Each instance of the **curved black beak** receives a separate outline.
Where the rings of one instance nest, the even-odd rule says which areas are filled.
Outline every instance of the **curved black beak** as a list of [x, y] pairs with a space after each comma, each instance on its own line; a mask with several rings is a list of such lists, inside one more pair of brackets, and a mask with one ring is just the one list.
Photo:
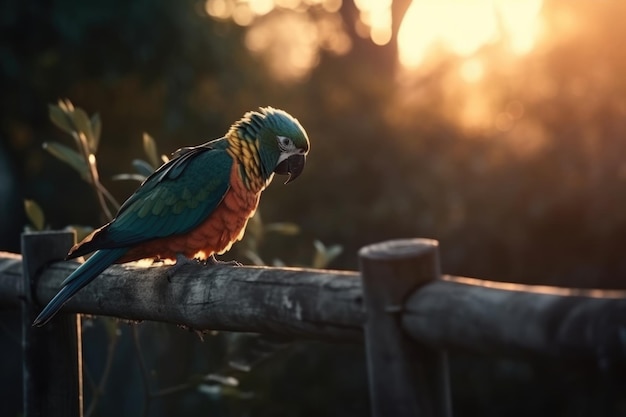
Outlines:
[[304, 154], [295, 154], [286, 159], [277, 165], [274, 171], [276, 174], [285, 175], [290, 175], [285, 184], [287, 184], [291, 182], [301, 175], [303, 171], [305, 165], [306, 157]]

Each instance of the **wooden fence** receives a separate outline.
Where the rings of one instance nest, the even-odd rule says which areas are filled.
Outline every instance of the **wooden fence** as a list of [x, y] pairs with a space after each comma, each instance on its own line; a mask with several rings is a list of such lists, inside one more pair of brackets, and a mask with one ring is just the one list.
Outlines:
[[247, 331], [329, 341], [365, 343], [372, 410], [374, 416], [452, 416], [447, 351], [460, 350], [511, 357], [540, 356], [564, 359], [579, 358], [623, 361], [626, 355], [626, 290], [588, 290], [513, 284], [442, 275], [439, 270], [437, 241], [423, 239], [396, 240], [368, 246], [359, 251], [360, 272], [286, 268], [240, 267], [190, 265], [182, 267], [170, 278], [165, 267], [141, 267], [134, 264], [112, 266], [67, 303], [60, 314], [43, 328], [32, 328], [31, 323], [41, 307], [53, 297], [63, 279], [78, 266], [75, 262], [52, 262], [63, 258], [74, 239], [72, 234], [63, 232], [25, 233], [22, 238], [22, 255], [0, 252], [0, 308], [21, 308], [23, 325], [24, 416], [82, 416], [82, 386], [80, 316], [74, 313], [105, 315], [134, 320], [152, 320], [173, 323], [199, 330]]

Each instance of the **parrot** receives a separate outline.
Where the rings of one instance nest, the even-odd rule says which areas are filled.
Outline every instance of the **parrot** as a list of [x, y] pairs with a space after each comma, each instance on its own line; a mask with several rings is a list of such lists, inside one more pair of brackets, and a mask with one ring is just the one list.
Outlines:
[[189, 259], [196, 259], [211, 264], [219, 263], [214, 254], [224, 254], [234, 243], [242, 238], [248, 221], [256, 211], [262, 191], [269, 185], [275, 174], [288, 176], [285, 184], [290, 183], [302, 174], [310, 147], [308, 135], [298, 120], [283, 110], [270, 107], [261, 107], [256, 111], [247, 112], [229, 128], [225, 136], [196, 146], [184, 147], [174, 152], [171, 159], [154, 171], [122, 205], [113, 220], [94, 231], [69, 250], [66, 260], [95, 252], [63, 281], [57, 294], [44, 308], [34, 321], [33, 326], [44, 326], [69, 299], [111, 265], [149, 258], [175, 260], [177, 264]]

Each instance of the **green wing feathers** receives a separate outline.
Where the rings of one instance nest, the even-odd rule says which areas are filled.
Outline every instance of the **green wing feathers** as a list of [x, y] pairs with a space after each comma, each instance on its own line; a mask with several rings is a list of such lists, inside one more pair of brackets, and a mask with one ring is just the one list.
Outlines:
[[230, 176], [233, 160], [219, 141], [187, 149], [176, 154], [175, 158], [155, 171], [124, 204], [112, 222], [94, 232], [90, 237], [72, 250], [70, 257], [80, 256], [98, 249], [130, 246], [153, 239], [170, 236], [187, 232], [197, 226], [212, 213], [222, 200], [230, 186]]

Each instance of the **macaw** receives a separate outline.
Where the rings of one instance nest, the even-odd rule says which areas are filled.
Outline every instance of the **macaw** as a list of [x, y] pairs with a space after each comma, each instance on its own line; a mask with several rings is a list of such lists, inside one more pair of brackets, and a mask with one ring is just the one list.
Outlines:
[[214, 256], [229, 250], [232, 244], [242, 238], [248, 219], [254, 215], [261, 193], [269, 184], [275, 174], [289, 175], [285, 184], [294, 180], [302, 173], [310, 146], [307, 134], [299, 122], [285, 111], [268, 107], [247, 113], [232, 125], [224, 137], [197, 146], [181, 148], [173, 154], [173, 158], [150, 175], [124, 203], [113, 220], [93, 232], [70, 249], [67, 259], [78, 257], [96, 251], [62, 282], [60, 290], [34, 321], [33, 326], [44, 326], [69, 299], [113, 263], [123, 263], [146, 258], [171, 259], [180, 262], [186, 258], [194, 258], [216, 263]]

